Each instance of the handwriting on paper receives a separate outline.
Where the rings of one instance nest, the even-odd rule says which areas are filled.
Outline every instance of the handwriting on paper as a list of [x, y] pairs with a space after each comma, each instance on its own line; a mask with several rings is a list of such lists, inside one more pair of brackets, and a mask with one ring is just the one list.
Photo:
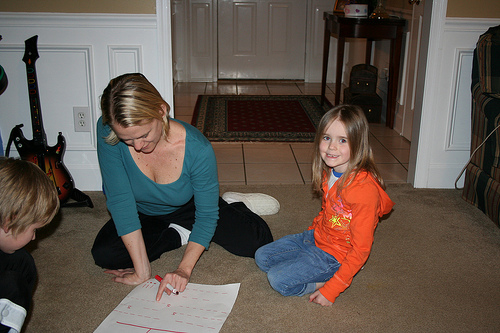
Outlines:
[[222, 326], [230, 313], [238, 295], [240, 284], [216, 285], [188, 284], [184, 292], [178, 295], [169, 295], [165, 294], [159, 302], [155, 300], [159, 282], [154, 279], [150, 279], [132, 290], [108, 316], [95, 331], [95, 333], [105, 332], [110, 333], [116, 332], [123, 333], [141, 333], [178, 332], [219, 332]]

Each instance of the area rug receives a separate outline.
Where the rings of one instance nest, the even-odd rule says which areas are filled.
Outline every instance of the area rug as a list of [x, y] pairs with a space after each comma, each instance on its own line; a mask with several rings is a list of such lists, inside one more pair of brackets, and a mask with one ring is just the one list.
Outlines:
[[313, 142], [316, 129], [322, 116], [331, 106], [328, 102], [322, 105], [320, 96], [304, 95], [282, 95], [276, 96], [236, 95], [199, 95], [193, 115], [191, 124], [199, 129], [210, 141], [217, 142], [225, 141], [230, 142], [246, 142], [250, 141], [263, 142]]

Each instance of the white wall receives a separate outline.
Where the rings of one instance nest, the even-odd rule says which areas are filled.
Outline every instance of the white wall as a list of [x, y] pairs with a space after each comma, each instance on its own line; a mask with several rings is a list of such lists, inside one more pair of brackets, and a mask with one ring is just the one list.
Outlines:
[[[43, 122], [49, 145], [55, 145], [58, 132], [62, 132], [66, 140], [66, 149], [63, 161], [75, 181], [75, 186], [82, 191], [101, 189], [101, 178], [97, 160], [95, 124], [100, 115], [99, 98], [103, 90], [111, 78], [126, 72], [142, 72], [157, 87], [169, 104], [173, 105], [173, 87], [171, 71], [170, 36], [169, 32], [170, 22], [169, 7], [158, 9], [159, 15], [84, 14], [4, 13], [0, 13], [0, 29], [3, 39], [0, 43], [0, 63], [5, 70], [9, 81], [7, 89], [0, 97], [0, 130], [5, 151], [10, 131], [17, 124], [24, 124], [23, 132], [27, 139], [32, 139], [31, 123], [25, 65], [22, 60], [24, 53], [24, 41], [34, 35], [38, 35], [38, 50], [40, 57], [36, 62], [37, 75]], [[91, 112], [91, 132], [74, 132], [73, 107], [89, 107]], [[15, 147], [11, 146], [11, 156], [18, 156]]]

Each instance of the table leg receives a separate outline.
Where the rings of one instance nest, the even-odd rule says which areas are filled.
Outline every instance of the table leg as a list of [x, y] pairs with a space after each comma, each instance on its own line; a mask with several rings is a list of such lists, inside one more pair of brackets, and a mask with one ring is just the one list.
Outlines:
[[365, 60], [365, 64], [371, 64], [371, 60], [372, 44], [373, 40], [369, 39], [367, 39], [366, 46]]
[[339, 36], [338, 40], [337, 51], [337, 62], [335, 72], [336, 70], [335, 92], [335, 106], [340, 104], [340, 97], [342, 81], [343, 67], [343, 62], [345, 43], [345, 37], [343, 37]]
[[328, 62], [329, 55], [330, 41], [331, 33], [329, 29], [329, 24], [327, 20], [325, 20], [324, 38], [323, 57], [322, 71], [321, 92], [321, 104], [323, 105], [325, 101], [326, 83], [327, 78]]
[[398, 84], [399, 80], [400, 62], [401, 53], [402, 45], [402, 29], [398, 29], [398, 31], [396, 39], [391, 39], [390, 53], [389, 74], [387, 104], [386, 127], [393, 128], [394, 124], [397, 101]]

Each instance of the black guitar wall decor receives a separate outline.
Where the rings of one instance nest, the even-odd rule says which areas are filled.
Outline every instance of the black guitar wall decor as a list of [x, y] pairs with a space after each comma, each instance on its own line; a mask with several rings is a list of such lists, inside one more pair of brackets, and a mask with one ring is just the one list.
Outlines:
[[[41, 109], [35, 63], [39, 56], [37, 48], [37, 42], [38, 36], [36, 35], [25, 41], [25, 53], [22, 59], [26, 66], [29, 99], [30, 105], [33, 139], [31, 140], [26, 139], [21, 129], [25, 125], [21, 124], [17, 125], [11, 131], [6, 150], [6, 156], [9, 156], [11, 143], [13, 142], [21, 158], [38, 165], [54, 183], [57, 189], [61, 205], [66, 206], [85, 206], [94, 207], [90, 198], [82, 192], [75, 188], [73, 179], [62, 160], [65, 148], [65, 138], [60, 131], [57, 138], [57, 143], [53, 146], [48, 146], [45, 132], [43, 127]], [[66, 203], [70, 198], [77, 202], [70, 203]]]

